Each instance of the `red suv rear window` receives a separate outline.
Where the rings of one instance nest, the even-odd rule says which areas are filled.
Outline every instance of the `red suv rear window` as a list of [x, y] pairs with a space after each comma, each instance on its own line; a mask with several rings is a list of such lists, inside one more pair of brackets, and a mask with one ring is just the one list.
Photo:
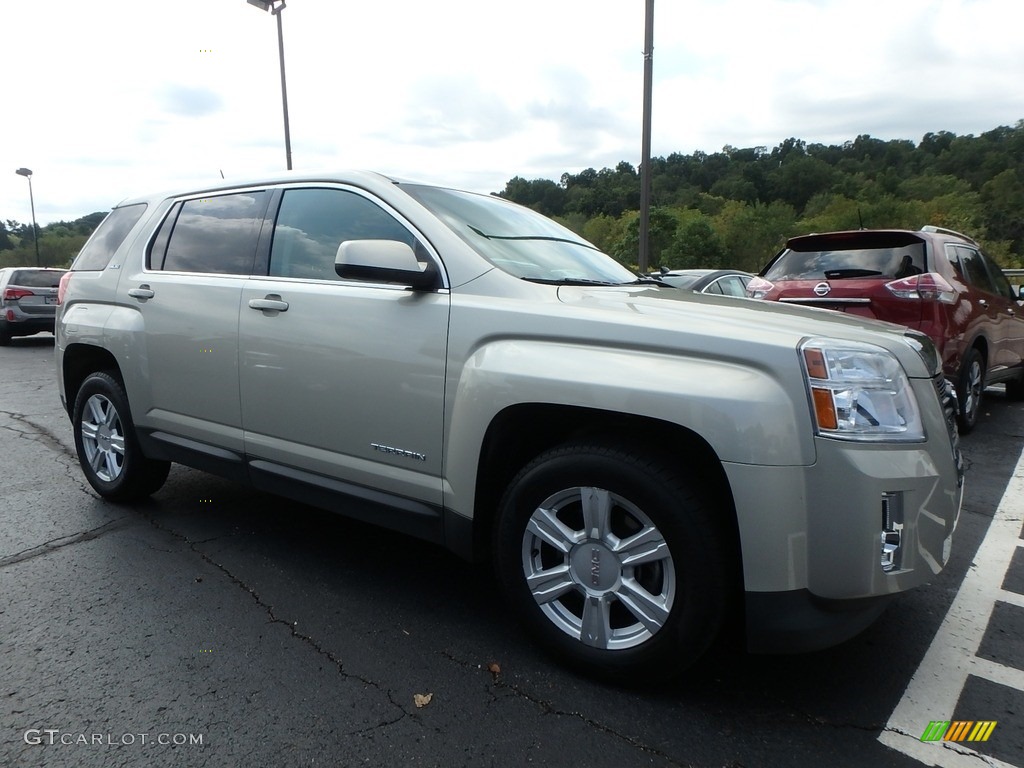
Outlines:
[[898, 279], [927, 272], [925, 242], [909, 233], [841, 233], [837, 235], [813, 236], [789, 240], [788, 247], [772, 263], [762, 275], [769, 281], [868, 278]]

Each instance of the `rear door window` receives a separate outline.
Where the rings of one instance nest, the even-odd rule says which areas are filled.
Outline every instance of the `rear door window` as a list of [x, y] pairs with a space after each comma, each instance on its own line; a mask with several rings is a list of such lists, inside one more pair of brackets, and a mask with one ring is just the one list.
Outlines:
[[73, 265], [73, 270], [102, 270], [106, 268], [114, 254], [146, 210], [146, 204], [140, 203], [116, 208], [104, 219], [80, 252]]
[[973, 248], [957, 245], [956, 250], [963, 269], [964, 275], [968, 283], [980, 290], [994, 294], [1000, 293], [992, 276], [989, 272], [981, 253]]
[[[252, 269], [259, 235], [269, 198], [268, 191], [249, 191], [245, 192], [187, 200], [173, 207], [157, 235], [150, 253], [150, 268], [171, 271], [249, 275]], [[166, 249], [162, 252], [164, 239], [166, 236]]]

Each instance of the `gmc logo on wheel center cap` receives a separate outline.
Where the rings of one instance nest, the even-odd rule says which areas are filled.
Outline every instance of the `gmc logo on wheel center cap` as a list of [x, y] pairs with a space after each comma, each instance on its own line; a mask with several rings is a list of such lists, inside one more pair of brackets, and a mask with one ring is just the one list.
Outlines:
[[813, 291], [816, 295], [821, 297], [826, 296], [830, 292], [831, 288], [828, 282], [821, 282], [814, 287]]

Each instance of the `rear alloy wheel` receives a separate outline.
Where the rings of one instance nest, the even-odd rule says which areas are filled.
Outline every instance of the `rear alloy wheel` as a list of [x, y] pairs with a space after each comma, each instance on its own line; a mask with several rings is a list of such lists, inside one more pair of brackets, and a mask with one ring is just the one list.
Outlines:
[[525, 624], [545, 646], [576, 666], [610, 677], [640, 681], [663, 679], [693, 663], [715, 639], [726, 612], [730, 569], [722, 522], [694, 492], [694, 484], [661, 462], [598, 444], [582, 444], [550, 450], [528, 465], [511, 484], [502, 502], [496, 532], [497, 571], [503, 587]]
[[87, 377], [78, 391], [72, 417], [75, 442], [80, 464], [89, 483], [101, 495], [115, 501], [135, 500], [150, 495], [162, 486], [169, 472], [170, 462], [149, 459], [144, 456], [136, 438], [126, 395], [120, 382], [108, 373], [98, 372]]
[[985, 364], [981, 353], [973, 347], [968, 353], [961, 368], [960, 379], [957, 389], [960, 406], [960, 411], [958, 417], [958, 423], [961, 434], [965, 434], [969, 432], [976, 426], [983, 392], [985, 387], [984, 379], [985, 375]]

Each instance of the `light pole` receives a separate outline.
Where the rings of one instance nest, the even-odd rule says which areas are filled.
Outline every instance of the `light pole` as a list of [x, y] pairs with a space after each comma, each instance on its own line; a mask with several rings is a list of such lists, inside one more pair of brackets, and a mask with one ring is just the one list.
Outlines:
[[30, 195], [30, 202], [32, 215], [33, 231], [33, 237], [35, 245], [36, 261], [36, 267], [40, 266], [40, 259], [39, 244], [38, 240], [39, 236], [38, 228], [36, 224], [36, 220], [34, 208], [34, 199], [31, 180], [32, 170], [23, 167], [15, 170], [16, 174], [26, 177], [28, 180]]
[[292, 161], [286, 83], [282, 21], [281, 12], [286, 6], [285, 0], [247, 0], [248, 4], [255, 6], [276, 16], [277, 22], [282, 97], [286, 159], [287, 169], [292, 171]]
[[650, 219], [651, 184], [651, 113], [653, 69], [653, 22], [654, 0], [647, 0], [645, 18], [644, 77], [641, 178], [640, 216], [639, 225], [639, 255], [638, 272], [646, 273], [649, 265], [650, 245], [649, 223]]

